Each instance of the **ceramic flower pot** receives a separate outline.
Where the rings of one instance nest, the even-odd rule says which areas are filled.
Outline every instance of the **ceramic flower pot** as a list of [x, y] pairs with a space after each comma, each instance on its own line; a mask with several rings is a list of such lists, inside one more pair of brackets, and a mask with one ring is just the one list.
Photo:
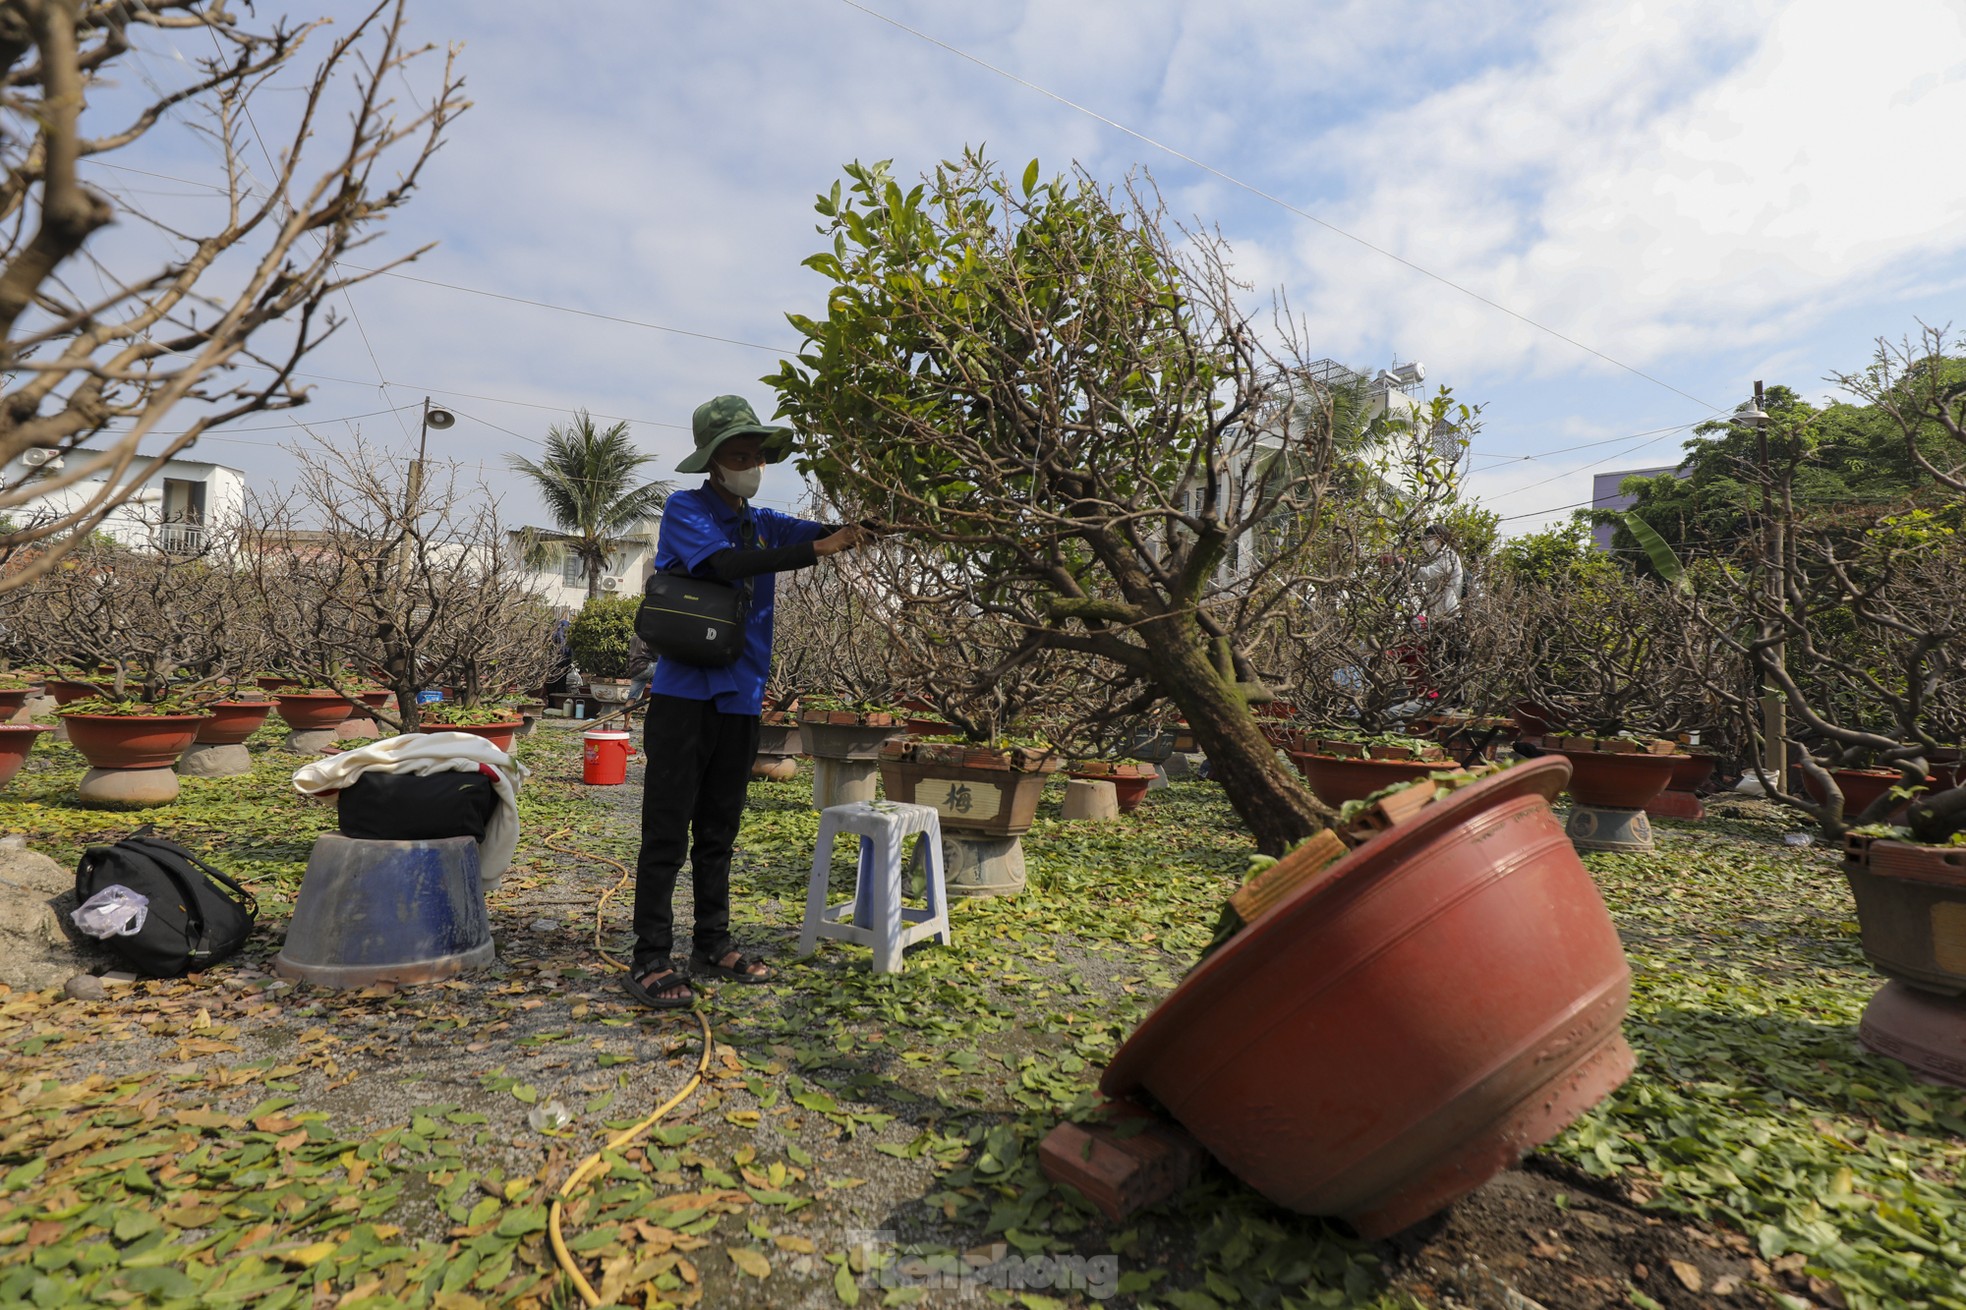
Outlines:
[[1389, 1235], [1441, 1209], [1571, 1123], [1629, 1076], [1633, 1057], [1620, 1032], [1630, 977], [1613, 921], [1547, 802], [1570, 777], [1567, 761], [1541, 758], [1481, 780], [1364, 843], [1284, 896], [1190, 973], [1117, 1052], [1100, 1085], [1110, 1097], [1146, 1090], [1229, 1169], [1271, 1201], [1299, 1212], [1342, 1217], [1369, 1239]]
[[28, 754], [41, 735], [53, 731], [52, 726], [27, 724], [0, 724], [0, 787], [4, 787], [24, 766]]
[[112, 770], [165, 769], [171, 767], [192, 743], [207, 716], [201, 713], [169, 715], [107, 715], [61, 713], [71, 743], [95, 769]]
[[356, 703], [335, 691], [274, 691], [279, 716], [294, 733], [331, 729], [350, 716]]
[[1360, 800], [1386, 787], [1426, 776], [1433, 772], [1453, 769], [1456, 765], [1450, 760], [1427, 761], [1381, 759], [1366, 757], [1347, 758], [1293, 750], [1289, 756], [1319, 798], [1334, 808], [1352, 800]]
[[21, 710], [32, 692], [32, 688], [16, 688], [12, 689], [0, 688], [0, 721], [9, 718]]
[[210, 703], [205, 707], [211, 714], [198, 728], [195, 740], [200, 745], [236, 745], [244, 742], [262, 725], [275, 707], [271, 700], [255, 701], [223, 701]]

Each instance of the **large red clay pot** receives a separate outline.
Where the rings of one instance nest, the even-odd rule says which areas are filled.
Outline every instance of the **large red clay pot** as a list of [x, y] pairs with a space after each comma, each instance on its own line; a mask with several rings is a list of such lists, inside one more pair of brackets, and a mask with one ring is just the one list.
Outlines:
[[1663, 792], [1684, 756], [1568, 749], [1545, 748], [1565, 757], [1573, 767], [1568, 791], [1580, 805], [1620, 809], [1641, 809]]
[[1304, 776], [1317, 796], [1328, 805], [1337, 807], [1351, 800], [1362, 799], [1386, 787], [1457, 767], [1451, 760], [1421, 761], [1366, 758], [1345, 758], [1291, 750], [1289, 757]]
[[53, 731], [52, 726], [27, 724], [0, 724], [0, 787], [5, 786], [23, 767], [29, 752], [41, 734]]
[[67, 729], [69, 741], [94, 768], [108, 770], [170, 768], [192, 743], [207, 716], [202, 713], [165, 715], [99, 715], [63, 712], [60, 716]]
[[1145, 1089], [1235, 1174], [1270, 1200], [1299, 1212], [1342, 1217], [1368, 1238], [1388, 1235], [1438, 1211], [1568, 1125], [1628, 1077], [1633, 1057], [1620, 1032], [1630, 981], [1618, 936], [1594, 885], [1548, 806], [1571, 772], [1564, 760], [1540, 759], [1482, 780], [1372, 839], [1312, 877], [1197, 967], [1120, 1048], [1100, 1084], [1113, 1097]]
[[11, 717], [22, 709], [32, 692], [32, 688], [0, 688], [0, 722]]
[[252, 701], [221, 701], [208, 703], [205, 707], [211, 714], [197, 730], [195, 741], [203, 745], [234, 745], [243, 743], [261, 726], [275, 707], [271, 700]]
[[331, 729], [350, 716], [356, 703], [334, 691], [313, 691], [305, 692], [275, 691], [274, 696], [278, 704], [278, 714], [293, 732]]

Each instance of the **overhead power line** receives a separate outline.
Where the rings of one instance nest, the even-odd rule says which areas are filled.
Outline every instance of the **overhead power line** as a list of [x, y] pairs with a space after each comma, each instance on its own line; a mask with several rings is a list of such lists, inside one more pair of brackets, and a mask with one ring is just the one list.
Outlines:
[[1624, 371], [1716, 412], [1720, 408], [1705, 400], [1522, 313], [1481, 294], [1464, 285], [1324, 219], [1200, 159], [1003, 68], [853, 0], [839, 0], [843, 4], [1099, 122], [1396, 263]]

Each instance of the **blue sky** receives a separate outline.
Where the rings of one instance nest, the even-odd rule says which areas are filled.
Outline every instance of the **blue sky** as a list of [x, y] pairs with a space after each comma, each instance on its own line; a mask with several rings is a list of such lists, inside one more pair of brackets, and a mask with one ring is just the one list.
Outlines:
[[[721, 391], [772, 403], [759, 378], [796, 342], [782, 315], [815, 311], [826, 285], [799, 262], [818, 247], [811, 202], [851, 159], [891, 159], [909, 176], [976, 144], [1015, 171], [1034, 156], [1051, 172], [1079, 162], [1104, 181], [1149, 169], [1176, 215], [1219, 228], [1260, 293], [1283, 289], [1322, 353], [1368, 370], [1410, 359], [1485, 413], [1469, 486], [1515, 532], [1561, 518], [1601, 470], [1671, 463], [1689, 426], [1741, 400], [1756, 377], [1827, 395], [1826, 374], [1860, 368], [1876, 339], [1952, 321], [1966, 271], [1966, 180], [1949, 146], [1966, 114], [1966, 10], [1946, 0], [1766, 3], [1439, 4], [1236, 0], [1053, 0], [988, 5], [848, 0], [596, 0], [577, 6], [414, 0], [413, 25], [423, 39], [456, 44], [472, 107], [424, 176], [422, 190], [367, 256], [439, 242], [411, 267], [351, 292], [353, 322], [310, 360], [315, 399], [289, 420], [252, 417], [192, 452], [276, 483], [291, 463], [278, 442], [365, 439], [397, 455], [413, 447], [425, 393], [460, 415], [430, 450], [487, 477], [512, 520], [537, 520], [539, 506], [503, 465], [578, 407], [625, 420], [666, 477], [687, 449], [690, 410]], [[161, 136], [117, 160], [195, 179], [199, 148]], [[1129, 134], [872, 15], [870, 9], [1134, 130]], [[792, 473], [772, 470], [761, 496], [788, 505], [800, 492]], [[436, 63], [401, 89], [428, 94]], [[451, 288], [538, 301], [590, 317]]]

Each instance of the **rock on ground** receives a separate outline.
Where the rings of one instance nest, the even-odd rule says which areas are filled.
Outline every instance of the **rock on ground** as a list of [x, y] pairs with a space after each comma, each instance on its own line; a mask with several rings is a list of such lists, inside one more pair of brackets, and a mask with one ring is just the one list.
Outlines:
[[84, 944], [66, 918], [74, 906], [74, 873], [45, 855], [28, 849], [21, 837], [0, 838], [0, 983], [18, 990], [38, 990], [59, 986], [74, 974], [85, 971], [104, 960], [100, 952]]

